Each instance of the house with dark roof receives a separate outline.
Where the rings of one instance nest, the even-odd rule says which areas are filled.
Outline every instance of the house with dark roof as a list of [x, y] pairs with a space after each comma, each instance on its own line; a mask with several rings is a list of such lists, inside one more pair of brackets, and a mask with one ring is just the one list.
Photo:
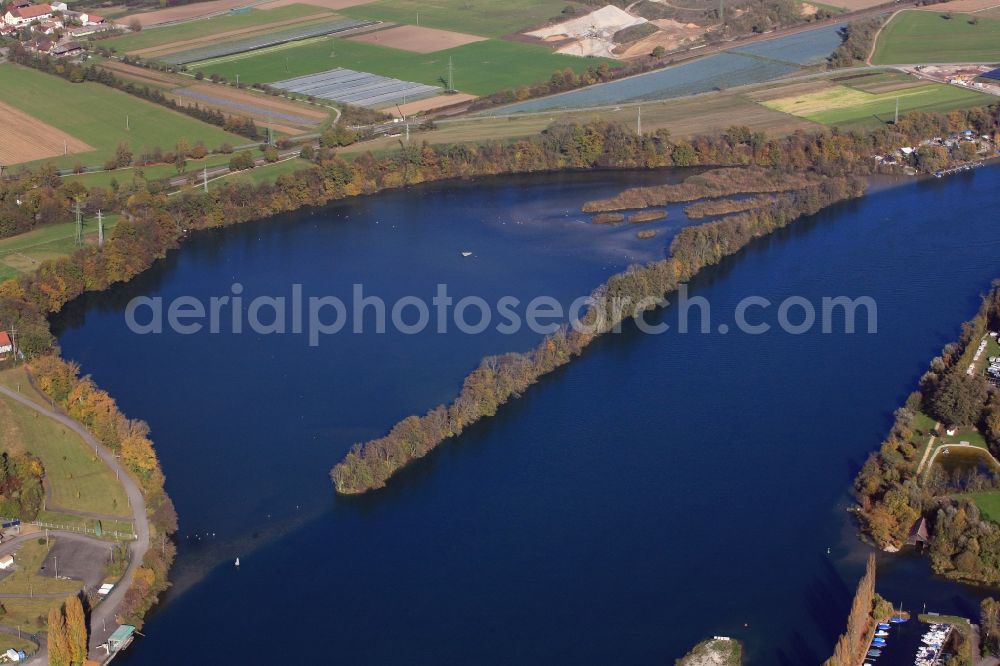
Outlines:
[[59, 57], [69, 57], [77, 55], [83, 51], [82, 46], [77, 42], [73, 41], [69, 41], [54, 45], [49, 51], [51, 55]]
[[911, 529], [910, 535], [905, 544], [923, 548], [930, 542], [929, 532], [926, 519], [922, 516], [914, 525]]

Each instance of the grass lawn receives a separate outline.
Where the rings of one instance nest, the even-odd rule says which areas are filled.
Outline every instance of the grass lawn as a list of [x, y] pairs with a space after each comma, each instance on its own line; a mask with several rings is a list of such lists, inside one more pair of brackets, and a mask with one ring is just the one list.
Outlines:
[[375, 3], [360, 5], [339, 11], [352, 18], [372, 19], [437, 28], [491, 37], [499, 37], [539, 26], [553, 18], [567, 19], [572, 18], [560, 14], [567, 4], [562, 0], [505, 0], [501, 3], [494, 0], [379, 0]]
[[65, 599], [42, 599], [34, 598], [16, 599], [4, 599], [3, 604], [7, 612], [3, 615], [3, 625], [18, 627], [25, 632], [37, 633], [45, 630], [49, 608], [60, 607]]
[[[233, 81], [238, 73], [242, 82], [267, 83], [341, 67], [431, 85], [444, 86], [447, 82], [449, 58], [454, 66], [454, 86], [462, 92], [483, 95], [504, 89], [548, 80], [554, 72], [568, 67], [578, 73], [597, 66], [605, 60], [558, 54], [543, 46], [495, 40], [482, 41], [428, 54], [420, 54], [368, 43], [335, 38], [325, 38], [284, 49], [220, 58], [195, 67], [207, 75], [220, 74]], [[611, 65], [617, 61], [606, 60]]]
[[101, 46], [113, 47], [120, 52], [127, 52], [165, 45], [173, 42], [206, 37], [225, 32], [263, 26], [271, 23], [290, 20], [325, 13], [331, 16], [335, 14], [319, 7], [300, 4], [293, 4], [282, 7], [266, 10], [252, 9], [248, 12], [240, 14], [231, 13], [164, 27], [144, 30], [138, 33], [130, 33], [100, 42]]
[[57, 579], [53, 577], [39, 575], [39, 570], [51, 546], [55, 544], [56, 538], [51, 538], [48, 546], [35, 540], [28, 541], [19, 546], [14, 555], [16, 570], [0, 581], [0, 594], [17, 594], [36, 593], [40, 594], [61, 593], [68, 595], [78, 591], [81, 587], [80, 581]]
[[[246, 144], [250, 140], [97, 83], [70, 83], [56, 76], [14, 65], [0, 65], [0, 86], [3, 101], [94, 146], [95, 151], [38, 161], [55, 163], [63, 167], [71, 167], [75, 164], [100, 165], [113, 155], [119, 142], [126, 141], [136, 154], [144, 147], [170, 149], [184, 136], [192, 145], [200, 140], [211, 149], [227, 142], [235, 146]], [[126, 116], [131, 128], [126, 131]]]
[[[75, 221], [45, 226], [16, 236], [0, 239], [0, 281], [35, 271], [40, 262], [49, 259], [69, 255], [77, 249], [75, 241]], [[84, 217], [83, 222], [84, 241], [90, 243], [96, 242], [98, 235], [96, 218]], [[121, 218], [118, 214], [106, 214], [104, 218], [105, 236], [109, 236], [111, 231]]]
[[[936, 440], [936, 445], [946, 445], [957, 444], [964, 442], [976, 447], [984, 449], [989, 449], [982, 434], [972, 427], [964, 427], [958, 429], [955, 435], [950, 436], [943, 434]], [[942, 433], [946, 433], [943, 429]]]
[[1000, 523], [1000, 491], [994, 491], [972, 493], [971, 496], [984, 516], [995, 522]]
[[[122, 487], [113, 473], [77, 435], [60, 424], [37, 413], [5, 396], [0, 396], [0, 442], [5, 451], [28, 451], [41, 459], [52, 493], [52, 501], [56, 506], [66, 509], [128, 517], [130, 513], [127, 500]], [[22, 368], [3, 371], [16, 376], [9, 381], [21, 381], [22, 391], [28, 391], [28, 384]]]
[[265, 182], [274, 182], [278, 176], [315, 166], [312, 162], [297, 157], [288, 160], [268, 165], [260, 166], [248, 171], [236, 172], [228, 174], [215, 180], [210, 180], [209, 185], [211, 189], [238, 182], [246, 182], [254, 184]]
[[[75, 527], [95, 531], [99, 522], [102, 530], [102, 537], [106, 540], [116, 540], [116, 532], [120, 535], [122, 539], [131, 539], [135, 533], [133, 523], [125, 521], [104, 520], [100, 521], [82, 517], [78, 515], [47, 511], [41, 511], [36, 521], [66, 527]], [[91, 532], [90, 536], [95, 536]]]
[[872, 60], [873, 64], [905, 64], [994, 61], [1000, 60], [1000, 20], [977, 17], [978, 23], [974, 25], [970, 23], [972, 14], [951, 14], [951, 18], [945, 18], [948, 9], [944, 7], [939, 11], [904, 11], [897, 15], [882, 31]]
[[23, 651], [28, 654], [33, 653], [37, 649], [35, 644], [23, 638], [4, 633], [0, 633], [0, 653], [5, 652], [9, 649], [13, 649], [19, 651]]
[[775, 110], [799, 116], [821, 124], [857, 127], [877, 126], [892, 121], [898, 98], [900, 114], [911, 111], [939, 112], [988, 104], [996, 100], [992, 96], [944, 84], [929, 83], [919, 86], [879, 93], [872, 93], [842, 85], [834, 85], [816, 92], [764, 101], [764, 105]]

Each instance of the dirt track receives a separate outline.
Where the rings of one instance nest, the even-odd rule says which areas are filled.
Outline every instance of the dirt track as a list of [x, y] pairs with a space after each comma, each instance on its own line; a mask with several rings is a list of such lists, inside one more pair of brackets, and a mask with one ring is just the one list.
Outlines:
[[15, 108], [0, 102], [0, 114], [5, 117], [7, 126], [10, 130], [0, 144], [0, 164], [9, 165], [50, 157], [61, 156], [65, 153], [81, 153], [95, 150], [92, 146]]
[[[478, 98], [474, 95], [466, 94], [455, 94], [441, 95], [405, 104], [398, 107], [404, 116], [409, 116], [417, 113], [421, 111], [429, 111], [457, 104], [469, 102]], [[388, 110], [398, 117], [399, 114], [395, 108]]]

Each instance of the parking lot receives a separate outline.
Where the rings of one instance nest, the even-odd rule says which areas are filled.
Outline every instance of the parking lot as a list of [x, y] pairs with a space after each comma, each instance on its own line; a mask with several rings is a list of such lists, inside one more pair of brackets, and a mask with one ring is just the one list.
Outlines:
[[66, 577], [83, 581], [88, 590], [98, 588], [103, 581], [107, 564], [110, 560], [112, 552], [112, 544], [108, 542], [100, 542], [90, 539], [72, 539], [67, 536], [60, 536], [50, 550], [38, 573], [43, 576], [55, 577], [57, 568], [59, 578]]

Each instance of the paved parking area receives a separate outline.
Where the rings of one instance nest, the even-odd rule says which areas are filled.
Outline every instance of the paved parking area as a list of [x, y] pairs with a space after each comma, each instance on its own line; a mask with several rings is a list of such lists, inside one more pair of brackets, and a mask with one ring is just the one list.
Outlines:
[[83, 581], [89, 590], [100, 586], [105, 576], [105, 568], [111, 557], [113, 545], [109, 542], [98, 542], [91, 540], [70, 540], [65, 537], [59, 537], [51, 548], [39, 571], [40, 575], [54, 577], [58, 566], [58, 575]]

